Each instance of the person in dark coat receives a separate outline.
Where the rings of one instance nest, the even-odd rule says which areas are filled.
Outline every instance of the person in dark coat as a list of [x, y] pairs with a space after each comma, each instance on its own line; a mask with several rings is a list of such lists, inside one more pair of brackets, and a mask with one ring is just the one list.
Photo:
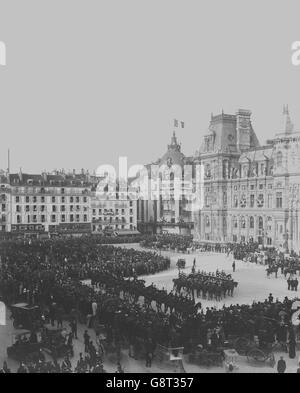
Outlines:
[[273, 303], [274, 298], [273, 297], [272, 293], [270, 293], [268, 299], [269, 303]]
[[286, 363], [284, 359], [283, 360], [283, 356], [281, 356], [280, 359], [277, 364], [277, 369], [278, 373], [284, 373], [286, 369]]
[[84, 340], [84, 351], [87, 352], [88, 352], [90, 340], [90, 337], [87, 330], [86, 329], [83, 336]]
[[296, 356], [296, 344], [295, 335], [293, 329], [294, 328], [291, 328], [289, 334], [289, 343], [288, 341], [289, 357], [290, 359], [294, 359]]
[[73, 318], [70, 323], [71, 330], [73, 335], [73, 338], [78, 339], [77, 332], [77, 322], [76, 318]]

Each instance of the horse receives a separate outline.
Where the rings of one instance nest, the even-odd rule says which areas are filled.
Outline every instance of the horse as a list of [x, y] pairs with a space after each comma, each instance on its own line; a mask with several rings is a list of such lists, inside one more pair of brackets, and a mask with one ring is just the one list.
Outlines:
[[266, 268], [267, 277], [268, 277], [273, 273], [275, 273], [275, 277], [277, 278], [279, 267], [277, 266], [268, 266], [267, 270]]

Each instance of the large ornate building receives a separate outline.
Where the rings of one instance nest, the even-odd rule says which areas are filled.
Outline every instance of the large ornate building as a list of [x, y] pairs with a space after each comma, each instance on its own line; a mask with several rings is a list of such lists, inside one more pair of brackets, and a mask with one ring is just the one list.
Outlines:
[[300, 177], [300, 133], [295, 131], [289, 114], [288, 107], [284, 107], [283, 116], [283, 125], [272, 140], [268, 141], [266, 145], [261, 147], [251, 125], [251, 112], [243, 110], [237, 111], [236, 115], [227, 115], [223, 113], [218, 116], [212, 116], [208, 132], [204, 137], [204, 141], [199, 153], [199, 158], [205, 169], [204, 200], [204, 205], [202, 210], [196, 213], [194, 218], [195, 226], [194, 237], [201, 241], [225, 242], [256, 241], [261, 244], [297, 250], [300, 250], [300, 207], [299, 203]]
[[216, 116], [212, 115], [208, 131], [204, 136], [200, 151], [193, 157], [185, 157], [174, 134], [166, 154], [156, 163], [161, 164], [172, 162], [182, 166], [186, 163], [201, 163], [204, 167], [204, 199], [202, 209], [192, 211], [184, 199], [177, 201], [145, 201], [138, 204], [138, 222], [141, 229], [151, 226], [153, 231], [165, 230], [180, 233], [192, 233], [195, 240], [202, 242], [226, 242], [255, 241], [261, 244], [289, 249], [300, 250], [300, 133], [295, 131], [287, 107], [283, 108], [283, 124], [272, 140], [261, 146], [251, 124], [251, 112], [247, 110], [238, 110], [235, 115], [221, 114]]
[[[185, 235], [190, 234], [193, 227], [191, 208], [191, 201], [186, 196], [188, 193], [189, 180], [184, 183], [184, 178], [189, 177], [185, 173], [188, 166], [192, 167], [194, 162], [194, 157], [185, 157], [181, 150], [181, 146], [178, 142], [174, 131], [171, 139], [171, 143], [167, 146], [167, 150], [163, 156], [151, 164], [145, 166], [149, 180], [148, 197], [140, 198], [137, 203], [137, 207], [138, 227], [142, 232], [159, 233], [165, 232]], [[175, 186], [176, 178], [180, 178], [180, 194], [179, 199], [176, 195]], [[153, 198], [155, 186], [158, 194]], [[164, 194], [168, 191], [168, 195]], [[156, 176], [153, 176], [154, 171]]]

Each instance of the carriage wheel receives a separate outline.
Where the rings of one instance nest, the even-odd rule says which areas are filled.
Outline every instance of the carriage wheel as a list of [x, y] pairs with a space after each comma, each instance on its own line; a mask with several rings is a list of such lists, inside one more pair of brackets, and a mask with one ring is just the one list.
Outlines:
[[241, 338], [237, 338], [234, 343], [234, 347], [238, 354], [245, 354], [250, 345], [250, 340], [244, 337], [239, 337]]
[[257, 348], [250, 350], [248, 354], [247, 355], [247, 359], [250, 363], [251, 361], [258, 362], [265, 362], [267, 358], [266, 357], [265, 353], [261, 350]]

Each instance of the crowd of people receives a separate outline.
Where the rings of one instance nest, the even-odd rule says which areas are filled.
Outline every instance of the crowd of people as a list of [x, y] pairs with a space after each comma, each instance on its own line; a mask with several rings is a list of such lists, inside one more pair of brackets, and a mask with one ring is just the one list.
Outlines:
[[[36, 362], [30, 362], [22, 361], [17, 369], [16, 373], [43, 373], [41, 374], [50, 373], [105, 373], [107, 372], [104, 368], [101, 358], [97, 359], [94, 363], [88, 355], [83, 356], [80, 352], [79, 359], [75, 367], [73, 367], [70, 360], [67, 355], [61, 362], [57, 360], [50, 361], [40, 360]], [[0, 373], [11, 373], [11, 370], [8, 366], [6, 361], [4, 361], [3, 366], [0, 370]], [[120, 363], [118, 363], [115, 373], [125, 373]]]
[[44, 304], [53, 291], [68, 311], [75, 306], [74, 293], [79, 292], [78, 281], [87, 279], [92, 275], [99, 274], [103, 271], [122, 277], [136, 277], [140, 275], [153, 274], [168, 269], [170, 265], [170, 260], [155, 253], [105, 245], [98, 245], [97, 239], [89, 238], [76, 239], [53, 240], [22, 242], [2, 242], [0, 254], [1, 262], [0, 279], [2, 296], [9, 305], [22, 296], [29, 302], [35, 304]]
[[[232, 295], [235, 284], [231, 276], [219, 271], [214, 274], [194, 271], [188, 276], [181, 275], [178, 279], [184, 282], [189, 292], [185, 294], [175, 286], [175, 290], [168, 293], [165, 289], [157, 289], [154, 284], [146, 286], [144, 281], [138, 279], [138, 275], [151, 274], [170, 268], [170, 260], [154, 253], [103, 245], [99, 245], [94, 238], [82, 238], [23, 242], [6, 242], [1, 245], [0, 287], [2, 300], [8, 305], [21, 300], [38, 305], [46, 317], [52, 322], [56, 319], [69, 318], [73, 340], [77, 337], [76, 323], [80, 318], [94, 328], [98, 337], [98, 326], [104, 326], [105, 334], [105, 343], [94, 346], [89, 337], [84, 338], [85, 352], [94, 363], [87, 366], [79, 366], [87, 363], [87, 359], [81, 357], [77, 370], [104, 372], [104, 368], [98, 357], [102, 344], [107, 348], [112, 348], [119, 353], [122, 346], [129, 347], [129, 356], [146, 359], [146, 364], [149, 368], [158, 344], [168, 347], [176, 347], [183, 346], [188, 351], [200, 344], [205, 348], [221, 346], [232, 337], [248, 336], [252, 341], [256, 335], [261, 343], [272, 343], [276, 341], [288, 343], [291, 354], [294, 331], [291, 321], [292, 309], [292, 302], [286, 298], [283, 302], [270, 298], [263, 302], [257, 302], [250, 305], [234, 305], [220, 309], [212, 308], [203, 309], [201, 303], [195, 301], [196, 297], [205, 296], [218, 299], [223, 296]], [[72, 372], [67, 366], [68, 358], [65, 358], [59, 368], [64, 372]], [[214, 290], [207, 289], [214, 285]]]
[[165, 250], [179, 251], [186, 252], [193, 247], [193, 236], [187, 236], [176, 234], [162, 234], [158, 235], [151, 236], [145, 239], [140, 243], [142, 247], [154, 249]]
[[275, 248], [261, 248], [258, 243], [241, 243], [239, 244], [229, 245], [227, 254], [232, 253], [233, 257], [237, 259], [258, 264], [262, 264], [266, 266], [267, 277], [271, 277], [273, 275], [277, 278], [279, 273], [287, 279], [287, 289], [293, 291], [297, 291], [299, 282], [297, 276], [300, 275], [300, 256], [293, 251], [286, 253]]

